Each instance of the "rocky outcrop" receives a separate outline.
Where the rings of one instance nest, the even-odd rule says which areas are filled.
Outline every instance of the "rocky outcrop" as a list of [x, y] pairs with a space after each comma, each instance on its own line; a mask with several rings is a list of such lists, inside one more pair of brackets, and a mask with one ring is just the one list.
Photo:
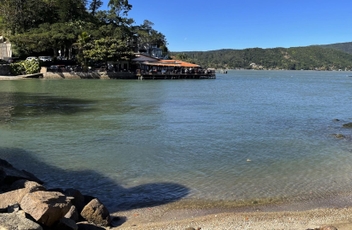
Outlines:
[[10, 229], [37, 230], [43, 229], [50, 230], [60, 230], [97, 229], [104, 229], [112, 224], [110, 214], [106, 207], [95, 197], [85, 196], [78, 190], [74, 189], [66, 189], [65, 191], [61, 189], [49, 190], [42, 186], [43, 182], [30, 173], [23, 170], [19, 170], [15, 168], [8, 162], [0, 159], [0, 196], [0, 229]]

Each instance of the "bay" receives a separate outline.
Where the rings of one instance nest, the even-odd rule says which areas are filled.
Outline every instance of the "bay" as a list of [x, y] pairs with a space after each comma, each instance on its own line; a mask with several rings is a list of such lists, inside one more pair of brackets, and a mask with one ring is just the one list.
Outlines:
[[[217, 74], [217, 80], [175, 80], [145, 81], [123, 80], [36, 80], [0, 81], [0, 156], [19, 168], [32, 172], [45, 182], [47, 187], [77, 188], [87, 194], [99, 197], [114, 211], [167, 203], [176, 201], [243, 204], [257, 202], [271, 202], [276, 200], [293, 201], [325, 198], [333, 195], [346, 193], [351, 190], [352, 154], [351, 129], [342, 128], [343, 124], [351, 122], [352, 80], [349, 72], [291, 71], [247, 71], [231, 70], [226, 74]], [[343, 134], [345, 138], [336, 138], [333, 134]]]

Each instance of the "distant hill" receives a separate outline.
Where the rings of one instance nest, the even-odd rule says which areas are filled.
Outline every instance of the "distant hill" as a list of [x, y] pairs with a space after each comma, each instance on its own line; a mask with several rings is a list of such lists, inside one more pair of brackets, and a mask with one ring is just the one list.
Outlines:
[[267, 49], [257, 48], [246, 49], [240, 50], [228, 49], [199, 52], [201, 51], [179, 52], [173, 52], [172, 55], [177, 58], [196, 63], [204, 67], [222, 68], [235, 69], [239, 68], [250, 69], [269, 69], [306, 70], [336, 70], [343, 69], [352, 70], [352, 43], [343, 43], [337, 44], [315, 46]]
[[321, 45], [321, 47], [334, 49], [337, 50], [342, 51], [347, 53], [352, 54], [352, 42], [347, 42], [345, 43], [338, 43], [326, 45]]

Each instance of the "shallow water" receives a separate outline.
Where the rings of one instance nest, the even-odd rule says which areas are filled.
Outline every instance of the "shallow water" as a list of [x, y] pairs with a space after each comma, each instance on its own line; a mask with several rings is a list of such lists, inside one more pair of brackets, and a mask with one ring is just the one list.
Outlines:
[[[322, 198], [352, 190], [352, 152], [351, 129], [342, 128], [343, 123], [351, 122], [352, 80], [349, 72], [279, 71], [229, 71], [228, 74], [217, 74], [216, 80], [168, 80], [164, 81], [106, 80], [38, 80], [0, 81], [0, 156], [16, 166], [32, 172], [46, 182], [46, 187], [75, 187], [87, 194], [98, 196], [114, 211], [165, 203], [179, 200], [240, 203], [255, 200], [297, 200]], [[343, 133], [347, 138], [337, 139], [332, 134]]]

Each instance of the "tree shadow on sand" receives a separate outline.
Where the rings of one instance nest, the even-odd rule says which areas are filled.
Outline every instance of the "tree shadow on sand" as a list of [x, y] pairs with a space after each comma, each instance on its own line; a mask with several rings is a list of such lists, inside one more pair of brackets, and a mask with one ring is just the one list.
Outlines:
[[166, 182], [154, 183], [145, 184], [130, 188], [125, 188], [109, 178], [93, 170], [75, 171], [67, 171], [47, 164], [35, 157], [33, 153], [20, 149], [0, 148], [0, 158], [7, 161], [15, 167], [19, 169], [29, 171], [44, 182], [44, 186], [48, 189], [55, 188], [63, 188], [61, 189], [74, 188], [80, 190], [82, 194], [96, 197], [101, 200], [111, 213], [136, 209], [139, 208], [152, 207], [177, 201], [189, 194], [189, 188], [179, 184]]

